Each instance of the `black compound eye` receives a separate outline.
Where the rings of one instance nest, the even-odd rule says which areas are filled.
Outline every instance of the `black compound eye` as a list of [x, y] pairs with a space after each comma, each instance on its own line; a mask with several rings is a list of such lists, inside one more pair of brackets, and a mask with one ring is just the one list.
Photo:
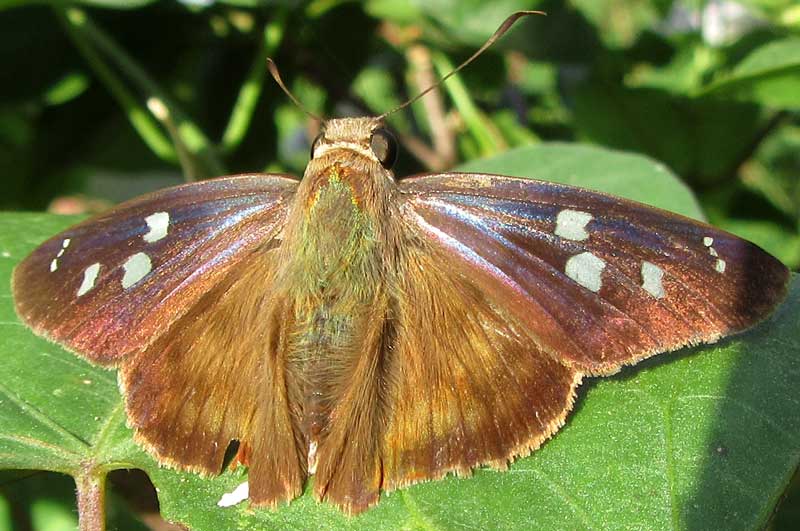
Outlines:
[[310, 155], [310, 159], [313, 159], [315, 151], [320, 142], [324, 139], [324, 131], [318, 134], [315, 138], [311, 144]]
[[370, 143], [370, 147], [373, 153], [380, 162], [383, 167], [387, 169], [391, 169], [397, 160], [398, 152], [398, 147], [397, 142], [393, 135], [387, 130], [383, 128], [378, 128], [373, 133]]

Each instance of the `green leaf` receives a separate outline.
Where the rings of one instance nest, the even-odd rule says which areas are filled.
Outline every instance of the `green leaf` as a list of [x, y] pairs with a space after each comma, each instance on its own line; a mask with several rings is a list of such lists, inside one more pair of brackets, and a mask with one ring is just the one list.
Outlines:
[[758, 139], [759, 130], [767, 125], [768, 116], [754, 103], [718, 100], [710, 97], [694, 99], [651, 89], [634, 89], [607, 83], [600, 79], [588, 79], [582, 83], [575, 95], [575, 127], [580, 139], [623, 150], [642, 152], [664, 162], [681, 175], [706, 184], [727, 179]]
[[441, 27], [446, 33], [450, 42], [457, 42], [475, 47], [481, 46], [495, 31], [505, 18], [516, 11], [536, 9], [541, 2], [537, 0], [497, 0], [490, 2], [479, 0], [410, 0], [410, 4]]
[[703, 95], [721, 96], [756, 102], [770, 107], [800, 109], [800, 38], [792, 37], [766, 44], [758, 48], [739, 63], [731, 74], [716, 81], [703, 91]]
[[[164, 469], [133, 444], [123, 418], [113, 373], [91, 366], [57, 346], [33, 336], [15, 317], [9, 291], [9, 278], [13, 265], [45, 238], [74, 221], [47, 215], [0, 214], [0, 327], [0, 467], [56, 470], [75, 475], [88, 463], [100, 472], [124, 467], [145, 469], [158, 489], [163, 516], [196, 529], [375, 529], [542, 528], [546, 529], [667, 528], [750, 529], [764, 526], [800, 459], [800, 410], [795, 401], [800, 355], [800, 283], [795, 280], [788, 299], [770, 320], [746, 333], [713, 345], [663, 355], [604, 379], [589, 379], [579, 392], [577, 407], [560, 433], [531, 456], [517, 461], [507, 473], [479, 469], [471, 479], [446, 478], [384, 495], [378, 506], [358, 517], [348, 518], [329, 505], [316, 503], [309, 494], [276, 511], [247, 509], [246, 504], [223, 509], [215, 503], [247, 478], [242, 468], [211, 479]], [[647, 158], [582, 146], [555, 144], [518, 149], [491, 160], [471, 163], [469, 169], [549, 178], [615, 192], [695, 216], [701, 215], [689, 192], [665, 167]]]
[[573, 0], [572, 5], [589, 21], [597, 27], [598, 34], [609, 48], [624, 48], [632, 45], [640, 34], [658, 24], [664, 10], [662, 2], [650, 0], [639, 1], [632, 3], [625, 0]]
[[698, 219], [705, 219], [700, 206], [688, 187], [660, 162], [645, 156], [578, 144], [556, 143], [545, 143], [540, 145], [517, 148], [495, 157], [475, 161], [461, 165], [458, 171], [484, 172], [552, 181], [591, 189], [629, 198]]

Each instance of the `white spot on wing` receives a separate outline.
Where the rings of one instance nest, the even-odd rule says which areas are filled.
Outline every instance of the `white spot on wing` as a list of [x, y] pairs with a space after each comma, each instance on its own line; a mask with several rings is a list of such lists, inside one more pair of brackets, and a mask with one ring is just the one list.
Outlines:
[[124, 269], [124, 275], [122, 281], [122, 288], [127, 289], [135, 284], [145, 277], [152, 270], [152, 264], [150, 258], [147, 254], [140, 252], [129, 257], [123, 265]]
[[95, 263], [87, 267], [84, 271], [84, 277], [82, 283], [79, 288], [77, 292], [77, 296], [79, 297], [85, 294], [93, 288], [101, 267], [99, 263]]
[[664, 273], [662, 269], [656, 265], [650, 262], [644, 261], [641, 268], [642, 282], [642, 288], [654, 297], [658, 299], [663, 298], [665, 294], [662, 283], [662, 279]]
[[248, 482], [244, 482], [235, 488], [232, 492], [223, 494], [217, 504], [220, 507], [229, 507], [240, 503], [249, 497], [249, 486]]
[[710, 237], [704, 237], [703, 243], [708, 249], [709, 254], [713, 257], [717, 258], [715, 265], [715, 270], [719, 273], [724, 273], [726, 269], [726, 264], [725, 260], [721, 259], [716, 249], [712, 245], [714, 240]]
[[581, 241], [587, 239], [589, 235], [586, 230], [586, 226], [593, 218], [592, 214], [585, 212], [566, 209], [559, 212], [556, 219], [556, 228], [554, 232], [556, 236], [572, 240]]
[[58, 260], [65, 252], [66, 248], [70, 245], [71, 239], [65, 238], [62, 242], [62, 247], [57, 254], [55, 258], [51, 261], [50, 266], [50, 272], [55, 272], [58, 268]]
[[145, 218], [145, 219], [150, 231], [144, 235], [143, 238], [146, 242], [151, 243], [159, 240], [163, 238], [167, 235], [169, 223], [169, 214], [166, 212], [157, 212]]
[[594, 292], [598, 292], [602, 286], [602, 272], [606, 265], [604, 261], [596, 256], [589, 252], [584, 252], [568, 258], [565, 268], [565, 273], [573, 280], [582, 286]]

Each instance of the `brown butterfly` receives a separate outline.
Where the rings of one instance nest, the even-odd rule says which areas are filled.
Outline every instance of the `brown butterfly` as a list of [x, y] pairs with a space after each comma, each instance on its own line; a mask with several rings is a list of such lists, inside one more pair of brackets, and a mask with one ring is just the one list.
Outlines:
[[272, 507], [301, 495], [307, 477], [315, 473], [314, 494], [353, 514], [377, 503], [380, 493], [451, 473], [466, 475], [481, 464], [504, 469], [511, 460], [535, 450], [562, 426], [583, 376], [607, 375], [652, 355], [739, 332], [766, 317], [786, 294], [789, 270], [758, 247], [711, 226], [641, 204], [574, 187], [495, 175], [456, 173], [429, 174], [396, 180], [391, 170], [398, 148], [379, 118], [329, 119], [315, 141], [303, 180], [276, 174], [243, 175], [184, 185], [135, 199], [51, 238], [16, 268], [12, 286], [19, 315], [36, 331], [100, 365], [117, 367], [128, 415], [138, 440], [163, 463], [207, 474], [220, 473], [230, 442], [240, 441], [235, 460], [248, 466], [250, 503]]

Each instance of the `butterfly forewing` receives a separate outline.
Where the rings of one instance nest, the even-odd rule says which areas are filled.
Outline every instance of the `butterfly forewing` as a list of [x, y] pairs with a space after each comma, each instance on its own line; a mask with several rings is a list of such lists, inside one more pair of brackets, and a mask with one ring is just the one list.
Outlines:
[[200, 296], [222, 279], [230, 267], [262, 245], [266, 245], [282, 227], [288, 202], [298, 181], [276, 175], [243, 175], [181, 186], [147, 195], [119, 206], [105, 214], [71, 228], [45, 242], [20, 264], [14, 272], [13, 289], [18, 313], [34, 330], [79, 352], [96, 362], [107, 363], [144, 347], [187, 311]]
[[789, 271], [777, 260], [746, 241], [696, 221], [630, 201], [567, 186], [531, 180], [479, 174], [426, 175], [404, 180], [400, 186], [413, 210], [412, 221], [430, 241], [451, 251], [453, 267], [482, 287], [486, 296], [524, 325], [537, 345], [587, 373], [608, 373], [644, 357], [692, 343], [711, 340], [746, 327], [763, 318], [785, 294]]

